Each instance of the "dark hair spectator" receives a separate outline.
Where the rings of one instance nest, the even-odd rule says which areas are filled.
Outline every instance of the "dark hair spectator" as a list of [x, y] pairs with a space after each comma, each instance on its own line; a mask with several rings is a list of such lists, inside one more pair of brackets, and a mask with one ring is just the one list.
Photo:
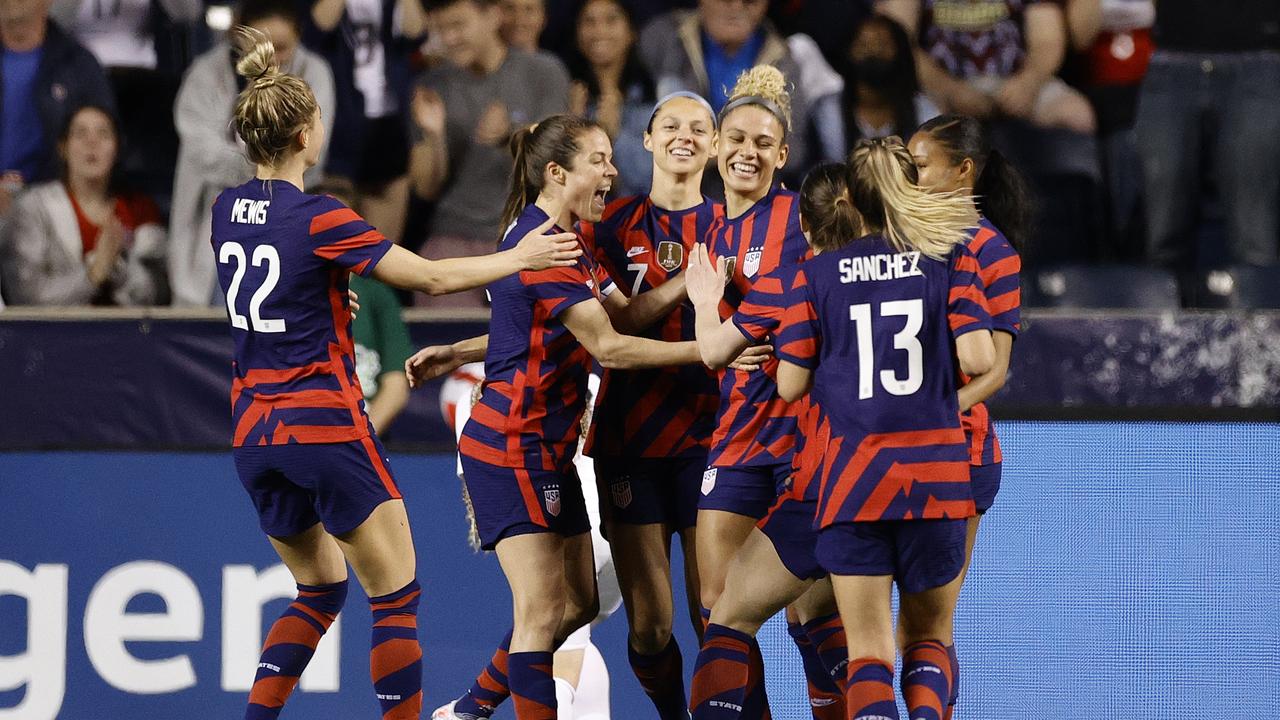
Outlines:
[[644, 194], [648, 192], [652, 173], [652, 157], [643, 147], [643, 136], [656, 99], [652, 80], [641, 63], [635, 47], [637, 34], [629, 13], [621, 0], [586, 0], [579, 5], [574, 46], [569, 54], [568, 69], [573, 80], [570, 96], [570, 112], [586, 116], [599, 122], [613, 141], [613, 163], [620, 173], [614, 189], [618, 195]]
[[1161, 265], [1182, 266], [1193, 264], [1198, 240], [1197, 228], [1206, 176], [1213, 177], [1221, 204], [1227, 247], [1224, 254], [1206, 259], [1210, 264], [1230, 261], [1263, 266], [1275, 262], [1280, 225], [1280, 52], [1280, 2], [1220, 4], [1159, 2], [1156, 9], [1155, 30], [1156, 48], [1140, 92], [1136, 128], [1143, 168], [1150, 260]]
[[8, 212], [14, 193], [26, 184], [49, 179], [57, 176], [59, 164], [54, 143], [73, 109], [89, 104], [101, 106], [114, 113], [115, 103], [101, 67], [91, 53], [49, 19], [49, 0], [7, 0], [0, 4], [0, 44], [3, 48], [3, 65], [0, 69], [0, 79], [6, 100], [0, 118], [0, 217]]
[[426, 33], [425, 17], [420, 0], [311, 0], [304, 35], [305, 44], [326, 59], [332, 68], [337, 103], [325, 172], [349, 179], [355, 186], [366, 219], [394, 242], [402, 241], [410, 191], [408, 160], [410, 145], [408, 119], [412, 82], [411, 57]]
[[839, 67], [844, 81], [841, 104], [846, 139], [850, 147], [860, 139], [891, 136], [909, 137], [919, 124], [938, 114], [938, 110], [920, 90], [917, 79], [913, 45], [903, 25], [886, 16], [877, 14], [868, 18], [859, 26]]
[[57, 149], [63, 168], [60, 179], [31, 185], [17, 200], [3, 244], [8, 253], [3, 263], [5, 291], [13, 305], [150, 305], [164, 297], [165, 232], [155, 202], [141, 194], [121, 191], [113, 181], [120, 140], [109, 109], [99, 106], [84, 106], [72, 113], [58, 138]]
[[[700, 0], [696, 10], [676, 10], [656, 18], [642, 30], [638, 52], [654, 79], [659, 97], [677, 90], [691, 90], [706, 97], [717, 112], [726, 104], [729, 92], [741, 72], [762, 63], [778, 67], [793, 85], [794, 134], [789, 138], [790, 156], [787, 171], [798, 182], [806, 168], [819, 159], [839, 160], [841, 131], [838, 102], [839, 79], [810, 38], [795, 35], [791, 41], [782, 37], [766, 18], [767, 0]], [[795, 56], [797, 47], [802, 50], [803, 62]], [[817, 110], [825, 99], [827, 111]]]
[[[232, 129], [232, 116], [240, 93], [247, 83], [235, 74], [232, 47], [225, 41], [197, 58], [182, 81], [174, 112], [180, 142], [170, 217], [169, 275], [175, 305], [210, 306], [223, 304], [212, 253], [209, 249], [212, 204], [221, 191], [243, 183], [253, 176], [253, 169]], [[302, 78], [313, 90], [327, 133], [333, 128], [335, 102], [333, 77], [325, 60], [300, 45], [301, 33], [296, 7], [287, 0], [244, 0], [237, 22], [261, 31], [271, 39], [283, 71]], [[318, 166], [308, 173], [308, 178], [320, 179], [323, 170]]]
[[[503, 229], [501, 222], [503, 197], [498, 189], [506, 186], [512, 169], [506, 143], [515, 129], [568, 109], [569, 77], [562, 63], [551, 54], [508, 47], [499, 33], [502, 12], [492, 0], [426, 0], [427, 20], [443, 61], [420, 76], [413, 101], [415, 139], [409, 168], [415, 194], [436, 203], [427, 238], [418, 252], [433, 259], [490, 253]], [[483, 289], [417, 301], [435, 306], [485, 306]]]

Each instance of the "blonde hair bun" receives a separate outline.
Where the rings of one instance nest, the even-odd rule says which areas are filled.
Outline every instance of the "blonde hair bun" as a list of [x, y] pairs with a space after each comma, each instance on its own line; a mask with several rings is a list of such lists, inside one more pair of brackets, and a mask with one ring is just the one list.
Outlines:
[[786, 77], [776, 66], [765, 64], [761, 64], [744, 71], [738, 77], [730, 94], [728, 103], [743, 97], [760, 97], [772, 103], [783, 113], [784, 124], [789, 127], [791, 123], [791, 98]]
[[279, 74], [280, 69], [273, 42], [262, 32], [249, 26], [238, 26], [234, 31], [234, 43], [239, 57], [235, 66], [236, 72], [241, 76], [255, 82]]

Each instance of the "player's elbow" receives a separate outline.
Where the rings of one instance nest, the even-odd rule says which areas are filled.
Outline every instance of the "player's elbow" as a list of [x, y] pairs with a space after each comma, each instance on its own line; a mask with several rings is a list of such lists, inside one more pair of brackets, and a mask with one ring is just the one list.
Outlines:
[[611, 333], [607, 336], [599, 338], [591, 352], [600, 365], [607, 369], [629, 369], [631, 365], [626, 336]]
[[714, 345], [699, 342], [699, 353], [704, 364], [709, 368], [713, 370], [721, 370], [729, 366], [734, 359], [735, 355], [728, 351], [727, 346], [719, 345]]
[[962, 372], [971, 377], [983, 375], [991, 371], [995, 361], [994, 351], [989, 344], [974, 343], [966, 351], [959, 353], [959, 361]]

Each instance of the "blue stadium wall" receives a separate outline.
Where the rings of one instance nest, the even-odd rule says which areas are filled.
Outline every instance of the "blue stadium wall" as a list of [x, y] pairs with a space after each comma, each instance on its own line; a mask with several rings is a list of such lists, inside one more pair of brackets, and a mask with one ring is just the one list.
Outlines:
[[[1005, 479], [997, 505], [984, 522], [978, 554], [959, 613], [958, 641], [963, 664], [961, 718], [1070, 720], [1098, 717], [1159, 720], [1218, 716], [1277, 717], [1280, 699], [1280, 528], [1276, 468], [1280, 466], [1280, 427], [1256, 423], [1004, 422], [1000, 428], [1006, 455]], [[256, 613], [259, 598], [288, 588], [287, 577], [266, 573], [276, 562], [234, 474], [228, 453], [13, 452], [0, 455], [0, 718], [90, 720], [239, 717], [257, 642], [285, 601], [276, 598]], [[465, 525], [450, 455], [393, 453], [393, 467], [406, 496], [417, 540], [419, 575], [424, 585], [425, 694], [429, 703], [442, 702], [463, 691], [509, 623], [509, 596], [493, 557], [473, 553], [464, 542]], [[343, 616], [338, 644], [284, 715], [295, 718], [374, 718], [376, 711], [367, 670], [368, 610], [354, 592]], [[798, 666], [784, 630], [775, 621], [763, 635], [776, 718], [807, 718]], [[625, 662], [625, 621], [619, 614], [595, 630], [612, 673], [614, 718], [653, 716]], [[682, 625], [687, 671], [692, 667], [694, 642]]]

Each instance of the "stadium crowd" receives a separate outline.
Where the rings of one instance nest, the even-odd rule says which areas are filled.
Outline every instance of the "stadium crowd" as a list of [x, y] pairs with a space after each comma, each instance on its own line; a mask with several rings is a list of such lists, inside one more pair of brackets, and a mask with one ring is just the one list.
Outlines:
[[[1276, 263], [1280, 229], [1280, 8], [1274, 3], [1156, 3], [1152, 0], [308, 0], [244, 0], [232, 8], [193, 0], [8, 0], [0, 6], [0, 85], [0, 294], [9, 305], [140, 305], [219, 306], [222, 301], [208, 247], [211, 206], [220, 191], [249, 179], [253, 171], [229, 126], [239, 81], [222, 32], [234, 21], [260, 29], [275, 42], [286, 67], [313, 87], [334, 142], [314, 174], [347, 188], [354, 206], [389, 238], [429, 259], [490, 252], [499, 234], [500, 194], [511, 168], [505, 144], [513, 130], [554, 112], [582, 113], [600, 121], [615, 139], [619, 195], [643, 191], [649, 184], [649, 159], [639, 141], [653, 100], [679, 88], [702, 93], [718, 112], [737, 73], [759, 62], [777, 65], [793, 85], [796, 132], [783, 182], [792, 187], [818, 162], [841, 159], [859, 138], [910, 133], [939, 112], [985, 118], [995, 143], [1029, 178], [1037, 203], [1033, 240], [1023, 253], [1032, 271], [1085, 265], [1084, 276], [1145, 282], [1179, 276], [1171, 302], [1203, 306], [1201, 287], [1229, 296], [1232, 278], [1223, 267], [1247, 274]], [[1051, 303], [1068, 273], [1043, 273], [1029, 285], [1028, 303]], [[439, 306], [484, 306], [482, 291], [414, 301]], [[717, 172], [709, 167], [704, 187], [719, 197]]]

